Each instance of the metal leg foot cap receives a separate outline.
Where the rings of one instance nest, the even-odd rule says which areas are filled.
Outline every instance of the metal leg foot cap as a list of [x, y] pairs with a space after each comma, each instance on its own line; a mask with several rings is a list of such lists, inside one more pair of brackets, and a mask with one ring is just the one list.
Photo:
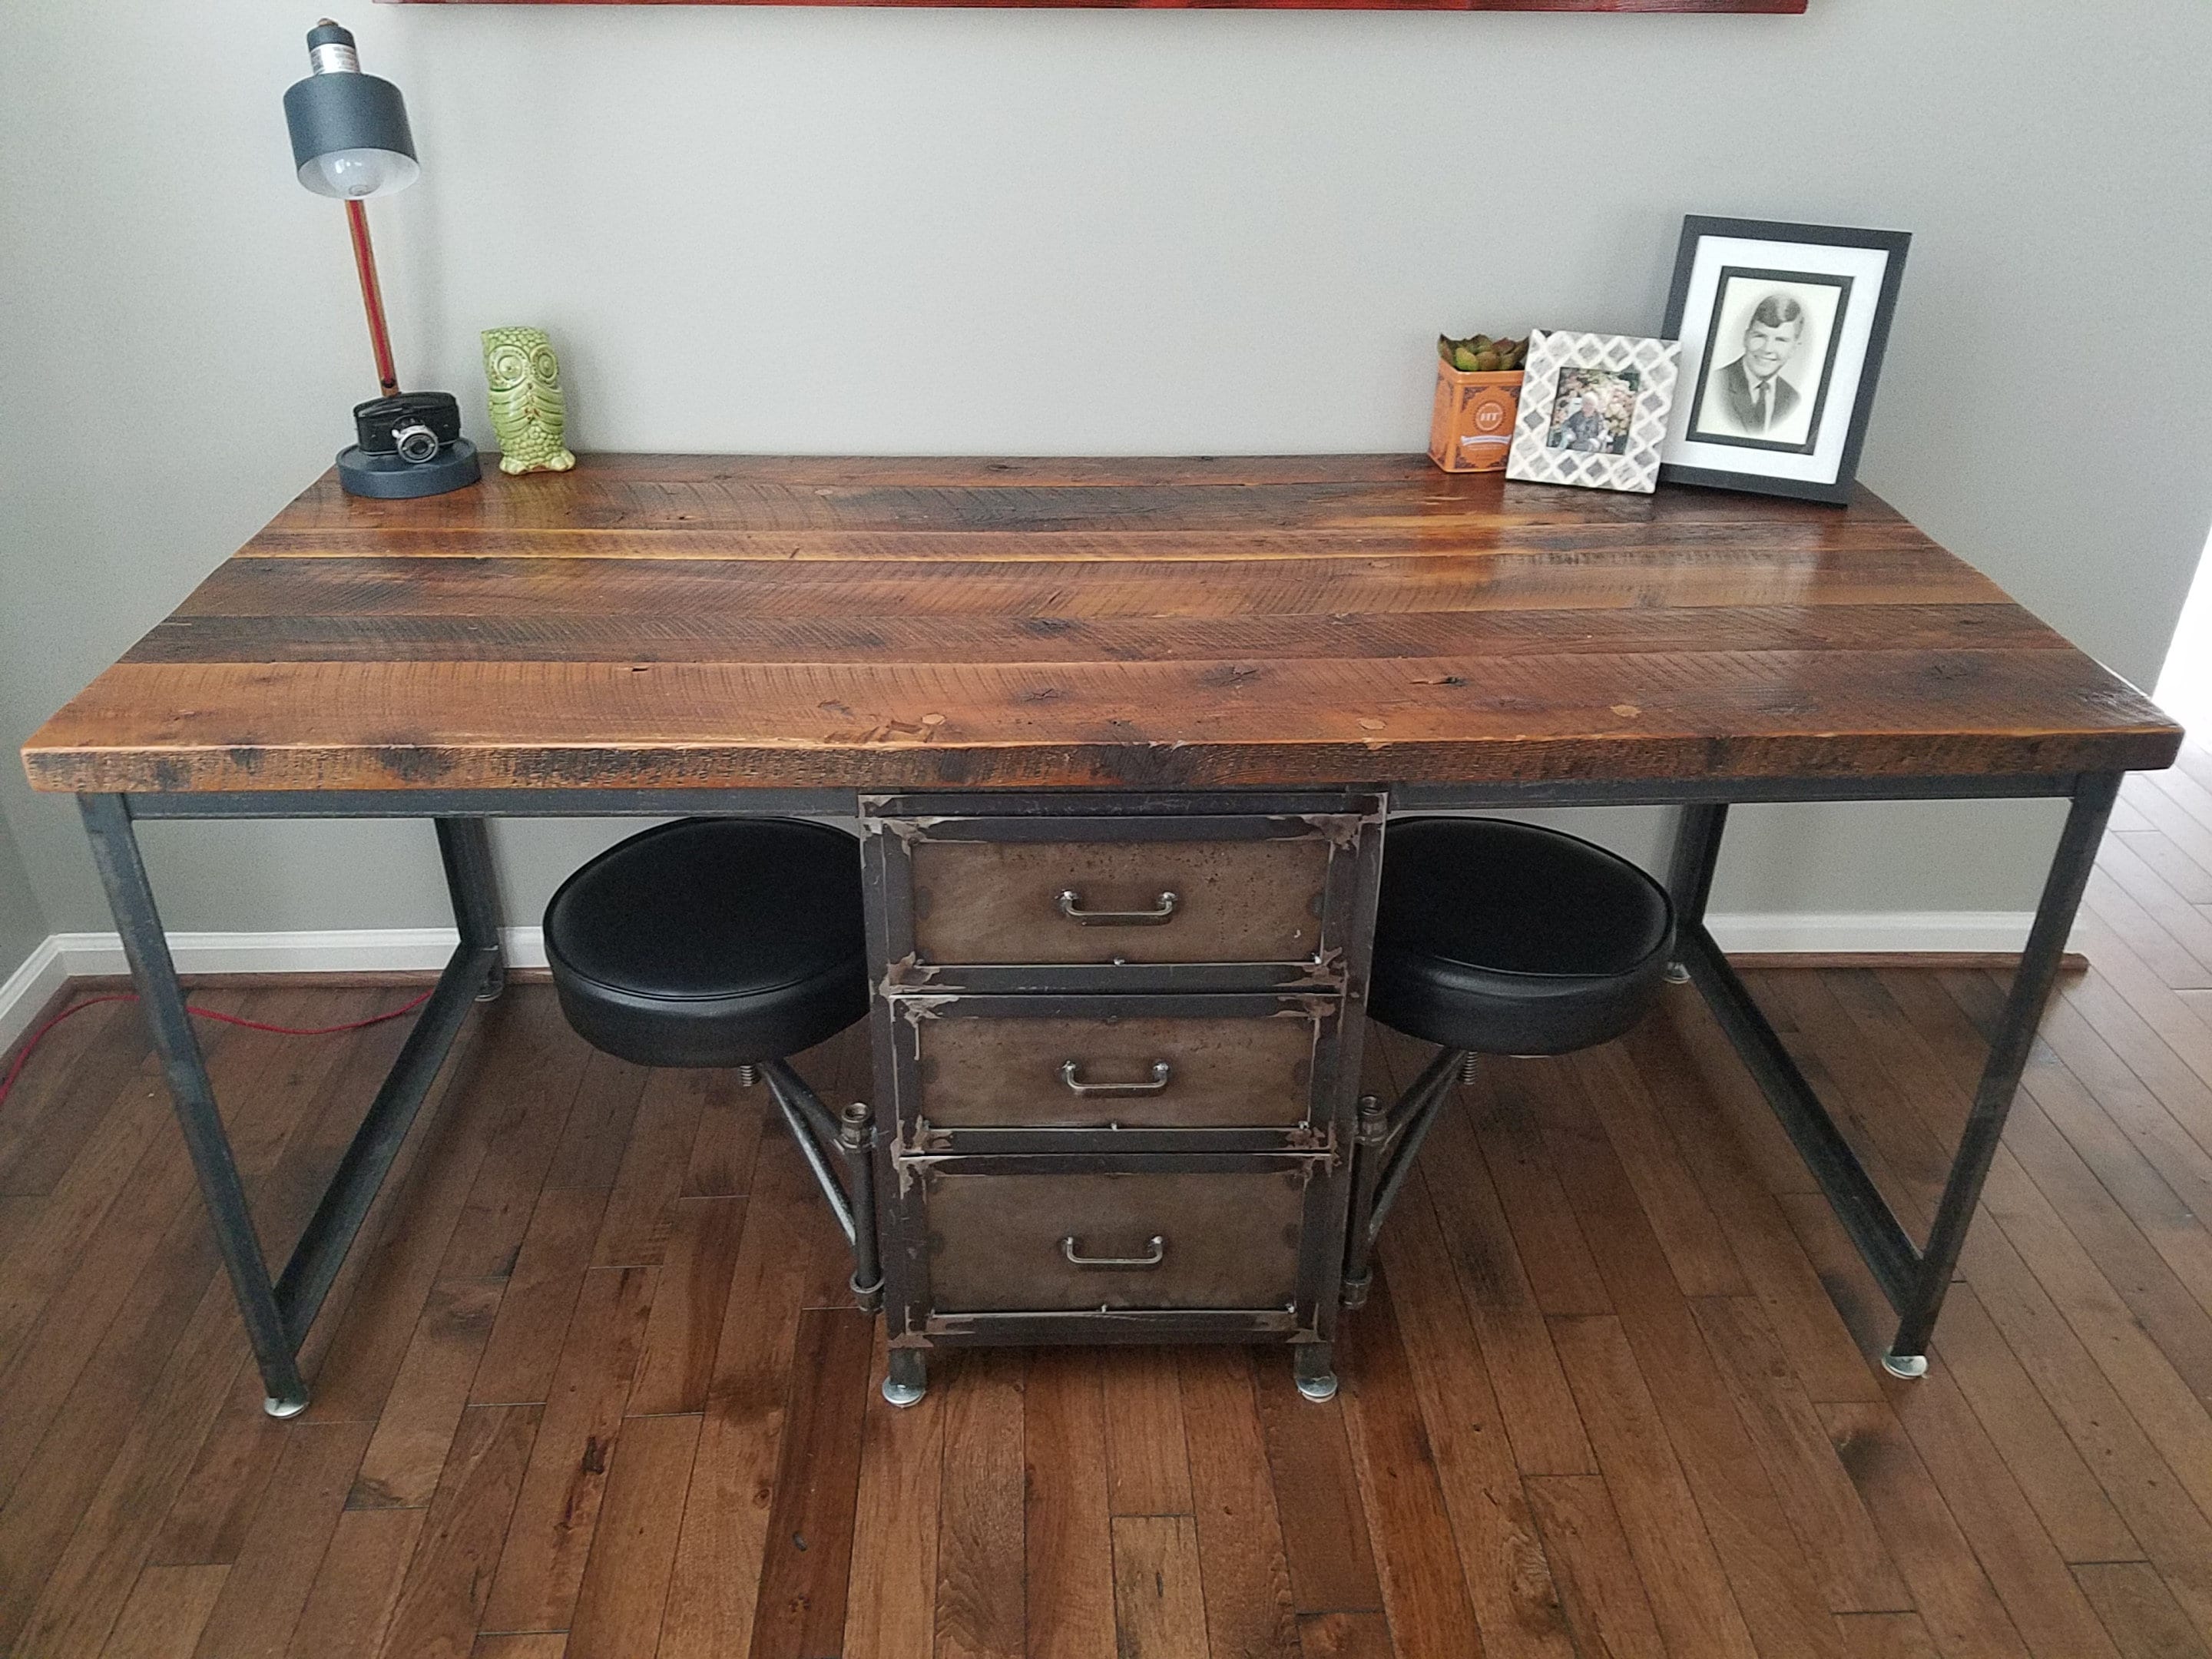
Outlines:
[[919, 1403], [926, 1395], [926, 1385], [902, 1382], [887, 1376], [880, 1390], [884, 1400], [894, 1407], [905, 1408]]
[[1690, 982], [1692, 975], [1686, 965], [1679, 962], [1671, 962], [1666, 968], [1664, 976], [1667, 982], [1678, 985]]
[[1887, 1352], [1881, 1360], [1884, 1369], [1892, 1376], [1905, 1380], [1915, 1380], [1925, 1376], [1929, 1366], [1925, 1355], [1899, 1355]]
[[293, 1418], [304, 1412], [309, 1404], [309, 1398], [304, 1394], [295, 1399], [283, 1399], [274, 1396], [264, 1396], [264, 1412], [270, 1418], [283, 1419]]
[[1338, 1379], [1332, 1371], [1314, 1376], [1302, 1376], [1296, 1379], [1296, 1387], [1304, 1398], [1317, 1403], [1325, 1402], [1334, 1398], [1338, 1391]]

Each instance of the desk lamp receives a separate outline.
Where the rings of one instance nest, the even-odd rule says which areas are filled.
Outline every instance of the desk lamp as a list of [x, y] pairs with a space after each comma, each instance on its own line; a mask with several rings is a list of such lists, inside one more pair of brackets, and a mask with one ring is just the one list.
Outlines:
[[393, 83], [361, 72], [353, 34], [325, 18], [307, 35], [312, 74], [287, 89], [283, 100], [298, 178], [310, 191], [344, 201], [380, 390], [379, 397], [354, 407], [357, 441], [339, 453], [336, 463], [342, 489], [358, 496], [408, 498], [445, 493], [477, 482], [480, 471], [477, 450], [461, 434], [458, 401], [451, 393], [399, 391], [363, 203], [366, 198], [405, 188], [420, 173], [402, 94]]

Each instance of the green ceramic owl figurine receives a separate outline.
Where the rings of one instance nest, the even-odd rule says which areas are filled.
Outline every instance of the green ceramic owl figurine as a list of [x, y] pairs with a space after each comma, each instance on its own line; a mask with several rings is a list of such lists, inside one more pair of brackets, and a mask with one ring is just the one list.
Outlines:
[[488, 329], [482, 332], [490, 420], [501, 452], [501, 470], [507, 474], [568, 470], [575, 465], [575, 457], [564, 447], [565, 402], [560, 385], [558, 360], [544, 331], [537, 327], [509, 326]]

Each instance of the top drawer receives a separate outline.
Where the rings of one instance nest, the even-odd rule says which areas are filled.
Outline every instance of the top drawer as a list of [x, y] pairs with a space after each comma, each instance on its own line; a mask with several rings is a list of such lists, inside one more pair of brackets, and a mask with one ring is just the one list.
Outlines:
[[914, 797], [864, 803], [865, 848], [876, 890], [877, 946], [889, 988], [908, 991], [1231, 988], [1291, 985], [1310, 989], [1341, 989], [1351, 962], [1363, 960], [1379, 852], [1380, 804], [1372, 798], [1322, 798], [1335, 811], [1176, 811], [1176, 798], [1153, 796], [1116, 813], [1040, 798], [1018, 816], [924, 813]]
[[1255, 841], [1001, 843], [929, 840], [912, 848], [914, 945], [926, 962], [1059, 963], [1310, 961], [1318, 952], [1330, 849], [1326, 841], [1311, 837]]

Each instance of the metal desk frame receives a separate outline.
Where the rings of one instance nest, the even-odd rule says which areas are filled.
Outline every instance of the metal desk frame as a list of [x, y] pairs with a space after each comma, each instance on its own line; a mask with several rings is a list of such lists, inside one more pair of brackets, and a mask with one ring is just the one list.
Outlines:
[[[1682, 805], [1668, 884], [1678, 909], [1680, 960], [1765, 1095], [1900, 1320], [1883, 1363], [1900, 1378], [1925, 1374], [1927, 1347], [2057, 971], [2123, 775], [2097, 771], [2039, 777], [1828, 778], [1697, 781], [1570, 780], [1528, 784], [1412, 784], [1386, 790], [1392, 813], [1579, 804]], [[294, 1416], [308, 1403], [296, 1356], [473, 1001], [496, 998], [505, 983], [497, 897], [485, 821], [494, 817], [857, 816], [858, 789], [597, 789], [92, 793], [78, 797], [88, 834], [261, 1375], [270, 1415]], [[1730, 804], [2025, 798], [2066, 798], [2071, 808], [1926, 1243], [1917, 1247], [1706, 928], [1705, 916]], [[430, 817], [434, 820], [460, 940], [286, 1262], [272, 1279], [218, 1108], [134, 833], [137, 821], [167, 819]]]

